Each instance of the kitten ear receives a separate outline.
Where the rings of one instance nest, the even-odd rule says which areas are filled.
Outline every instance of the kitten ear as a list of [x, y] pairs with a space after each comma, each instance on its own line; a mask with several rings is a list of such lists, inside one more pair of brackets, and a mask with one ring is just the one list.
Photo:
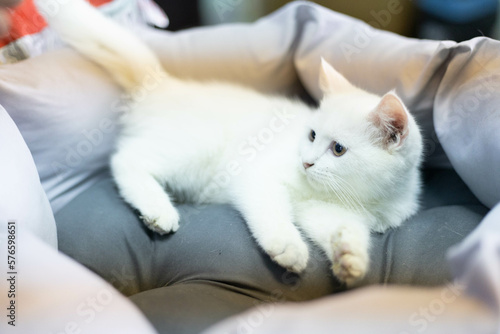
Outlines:
[[343, 76], [338, 72], [323, 58], [321, 58], [321, 62], [319, 74], [319, 86], [324, 95], [342, 93], [355, 87]]
[[408, 113], [403, 103], [394, 92], [390, 92], [383, 96], [380, 102], [374, 111], [372, 111], [369, 117], [372, 122], [379, 131], [381, 140], [384, 147], [389, 148], [387, 147], [401, 146], [404, 142], [408, 135], [409, 127]]

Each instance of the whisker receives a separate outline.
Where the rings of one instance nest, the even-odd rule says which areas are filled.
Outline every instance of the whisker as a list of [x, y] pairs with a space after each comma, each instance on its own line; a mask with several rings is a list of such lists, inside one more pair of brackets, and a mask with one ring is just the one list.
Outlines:
[[356, 209], [353, 205], [350, 199], [350, 195], [345, 192], [336, 180], [331, 178], [332, 177], [324, 173], [317, 173], [320, 177], [323, 183], [324, 184], [328, 186], [340, 201], [343, 205], [352, 209]]
[[352, 185], [340, 176], [333, 173], [331, 174], [319, 171], [316, 171], [315, 174], [316, 178], [320, 181], [327, 191], [330, 190], [338, 199], [343, 205], [359, 213], [367, 211], [365, 207], [360, 199], [360, 196], [356, 192]]
[[339, 176], [337, 177], [339, 181], [345, 186], [346, 190], [350, 195], [353, 200], [360, 206], [363, 211], [366, 211], [366, 209], [361, 201], [359, 196], [356, 192], [352, 185], [343, 178]]

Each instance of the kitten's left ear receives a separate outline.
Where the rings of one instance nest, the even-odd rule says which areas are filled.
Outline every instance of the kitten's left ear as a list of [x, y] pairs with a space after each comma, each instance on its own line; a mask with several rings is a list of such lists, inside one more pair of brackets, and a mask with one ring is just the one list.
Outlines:
[[380, 138], [384, 147], [397, 147], [403, 144], [408, 135], [409, 127], [408, 113], [402, 101], [396, 96], [394, 92], [390, 92], [384, 95], [375, 110], [370, 113], [370, 119], [380, 132]]
[[319, 74], [319, 86], [321, 90], [324, 95], [333, 94], [344, 93], [349, 90], [351, 90], [355, 87], [343, 76], [338, 72], [323, 58], [321, 58], [321, 62]]

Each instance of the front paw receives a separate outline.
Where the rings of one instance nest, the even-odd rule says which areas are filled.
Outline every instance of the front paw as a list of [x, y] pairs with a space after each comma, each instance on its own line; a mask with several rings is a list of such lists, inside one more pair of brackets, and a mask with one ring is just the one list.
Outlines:
[[309, 256], [308, 247], [302, 239], [295, 240], [276, 237], [265, 242], [264, 249], [269, 256], [270, 256], [272, 260], [288, 270], [296, 273], [300, 273], [306, 268]]
[[356, 236], [346, 229], [342, 229], [332, 237], [333, 259], [332, 271], [340, 281], [346, 283], [349, 287], [364, 277], [368, 269], [368, 252], [367, 248], [364, 244], [360, 243]]
[[177, 211], [174, 207], [161, 210], [149, 210], [142, 213], [140, 217], [143, 221], [146, 226], [151, 230], [161, 235], [162, 235], [177, 231], [179, 227], [179, 215]]

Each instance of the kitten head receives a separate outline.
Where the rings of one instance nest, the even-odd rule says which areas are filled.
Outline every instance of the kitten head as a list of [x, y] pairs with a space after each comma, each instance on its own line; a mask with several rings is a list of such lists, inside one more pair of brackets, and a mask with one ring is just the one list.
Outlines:
[[408, 112], [403, 103], [394, 92], [390, 92], [381, 97], [367, 92], [354, 86], [331, 66], [326, 61], [322, 60], [319, 85], [324, 94], [319, 109], [313, 116], [307, 130], [303, 135], [300, 148], [301, 168], [308, 182], [316, 192], [330, 193], [346, 205], [362, 207], [392, 195], [396, 186], [405, 188], [405, 182], [410, 182], [408, 173], [415, 172], [421, 162], [422, 142], [419, 130], [413, 118]]

